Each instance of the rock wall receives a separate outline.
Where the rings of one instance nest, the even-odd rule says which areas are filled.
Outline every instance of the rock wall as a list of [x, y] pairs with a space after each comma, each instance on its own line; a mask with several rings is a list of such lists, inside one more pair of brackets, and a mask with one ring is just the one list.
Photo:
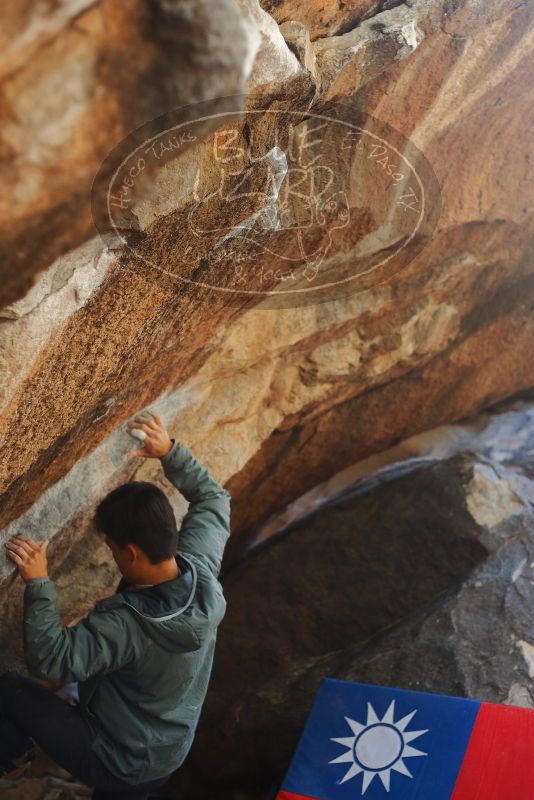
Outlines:
[[[93, 542], [87, 520], [96, 501], [115, 484], [134, 475], [159, 480], [153, 464], [127, 463], [124, 421], [150, 403], [233, 493], [233, 534], [251, 530], [332, 473], [419, 431], [462, 417], [532, 386], [532, 197], [529, 152], [531, 4], [523, 3], [433, 0], [344, 3], [339, 11], [326, 3], [270, 2], [166, 2], [70, 0], [61, 4], [20, 5], [2, 9], [1, 110], [2, 230], [0, 452], [0, 521], [3, 541], [16, 530], [54, 539], [51, 555], [55, 570], [77, 542]], [[142, 142], [147, 166], [138, 186], [124, 181], [115, 236], [104, 227], [118, 151], [127, 165]], [[413, 238], [404, 225], [415, 175], [423, 188], [415, 199], [424, 223]], [[7, 610], [19, 607], [11, 567], [2, 555], [1, 573]], [[328, 131], [307, 163], [291, 161], [297, 140], [312, 148], [323, 124]], [[324, 175], [307, 168], [328, 158], [335, 185], [328, 195]], [[295, 264], [291, 294], [275, 268]], [[173, 144], [168, 133], [187, 122], [193, 135]], [[401, 241], [405, 252], [391, 267], [382, 266]], [[368, 149], [369, 135], [381, 141], [385, 152]], [[245, 284], [234, 281], [241, 262], [247, 269]], [[351, 127], [359, 132], [350, 143], [339, 134]], [[325, 291], [332, 275], [343, 292]], [[15, 617], [3, 610], [5, 634]], [[316, 181], [306, 192], [297, 190], [299, 182]]]
[[[467, 414], [532, 384], [531, 359], [527, 358], [530, 329], [532, 217], [528, 167], [528, 43], [531, 8], [527, 4], [414, 2], [406, 5], [347, 3], [339, 16], [319, 5], [265, 4], [282, 27], [255, 3], [201, 5], [146, 3], [70, 2], [56, 9], [6, 12], [2, 71], [3, 225], [5, 250], [1, 331], [2, 379], [1, 519], [4, 526], [19, 517], [78, 462], [90, 455], [130, 413], [166, 394], [171, 423], [234, 490], [236, 528], [248, 527], [333, 471], [408, 434]], [[209, 294], [157, 276], [128, 248], [107, 248], [91, 234], [89, 189], [101, 160], [126, 132], [165, 110], [225, 94], [250, 108], [322, 108], [325, 99], [338, 98], [394, 127], [423, 150], [439, 181], [442, 213], [422, 252], [388, 281], [355, 288], [342, 297], [295, 308], [271, 308], [261, 296]], [[175, 233], [192, 194], [192, 183], [170, 184], [206, 158], [205, 138], [151, 175], [151, 194], [135, 207], [144, 247], [161, 265], [172, 261]], [[372, 208], [373, 186], [363, 186], [361, 202]], [[250, 118], [250, 130], [265, 128], [261, 113]], [[220, 229], [236, 221], [221, 207]], [[355, 246], [339, 251], [349, 268]], [[38, 276], [29, 293], [29, 275]]]
[[[0, 509], [1, 543], [17, 530], [40, 539], [53, 535], [50, 552], [53, 577], [78, 554], [81, 573], [90, 581], [86, 601], [114, 584], [114, 570], [89, 568], [103, 561], [88, 521], [95, 502], [114, 485], [133, 476], [161, 481], [155, 465], [126, 462], [125, 419], [148, 404], [162, 412], [174, 435], [184, 440], [231, 490], [234, 500], [234, 534], [252, 529], [332, 473], [419, 431], [463, 417], [532, 386], [532, 179], [529, 156], [531, 4], [524, 3], [430, 0], [395, 3], [350, 2], [339, 11], [323, 3], [225, 1], [216, 3], [72, 0], [57, 4], [2, 9], [1, 105], [2, 271], [0, 325]], [[289, 188], [291, 136], [306, 138], [326, 119], [329, 125], [322, 152], [335, 164], [336, 194], [325, 194], [324, 174], [308, 194]], [[147, 165], [139, 184], [123, 182], [115, 235], [103, 226], [117, 147], [127, 163], [142, 141]], [[10, 632], [19, 609], [20, 588], [2, 554], [3, 632]], [[421, 176], [425, 191], [416, 197], [424, 223], [411, 241], [405, 225], [411, 175]], [[293, 292], [288, 300], [279, 266], [296, 263]], [[363, 132], [386, 141], [387, 156], [365, 148]], [[347, 147], [336, 131], [358, 120], [360, 133]], [[167, 133], [187, 121], [194, 133], [176, 145]], [[401, 241], [405, 256], [383, 266]], [[242, 260], [250, 269], [244, 286], [237, 281]], [[326, 292], [329, 275], [344, 291]], [[408, 160], [414, 171], [397, 172]]]

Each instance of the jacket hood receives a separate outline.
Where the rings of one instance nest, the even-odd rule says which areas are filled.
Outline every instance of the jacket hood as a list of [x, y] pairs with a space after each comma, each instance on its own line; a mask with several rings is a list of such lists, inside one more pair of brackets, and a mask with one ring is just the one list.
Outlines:
[[197, 650], [200, 645], [198, 636], [190, 623], [191, 610], [187, 613], [194, 599], [198, 580], [197, 570], [193, 562], [177, 553], [175, 557], [181, 572], [177, 578], [139, 590], [130, 588], [129, 584], [122, 578], [115, 594], [97, 603], [99, 609], [105, 610], [122, 605], [128, 606], [134, 613], [144, 632], [160, 646], [171, 651]]

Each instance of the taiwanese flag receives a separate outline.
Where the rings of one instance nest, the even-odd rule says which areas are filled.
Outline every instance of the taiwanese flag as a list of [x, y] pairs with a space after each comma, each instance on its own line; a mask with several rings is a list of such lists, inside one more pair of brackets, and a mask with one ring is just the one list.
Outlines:
[[534, 711], [519, 708], [445, 696], [387, 688], [331, 679], [323, 679], [294, 756], [276, 800], [356, 800], [362, 796], [367, 800], [534, 800]]

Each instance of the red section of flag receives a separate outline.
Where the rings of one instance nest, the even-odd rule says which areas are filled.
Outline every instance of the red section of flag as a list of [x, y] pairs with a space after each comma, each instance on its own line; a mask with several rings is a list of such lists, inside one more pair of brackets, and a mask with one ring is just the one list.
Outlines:
[[312, 798], [308, 796], [301, 795], [283, 791], [281, 791], [276, 795], [276, 800], [320, 800], [317, 798]]
[[508, 706], [485, 703], [481, 705], [455, 786], [451, 800], [531, 800], [534, 796], [534, 711]]

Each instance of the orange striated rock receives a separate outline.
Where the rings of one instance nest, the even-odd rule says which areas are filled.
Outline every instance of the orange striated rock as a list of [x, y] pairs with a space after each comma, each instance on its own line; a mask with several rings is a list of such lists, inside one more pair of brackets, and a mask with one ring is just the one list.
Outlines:
[[[0, 72], [1, 89], [0, 136], [2, 195], [0, 206], [3, 270], [0, 303], [15, 301], [30, 288], [34, 274], [50, 266], [53, 260], [94, 235], [90, 199], [91, 182], [110, 149], [133, 129], [173, 108], [206, 98], [240, 93], [248, 76], [251, 43], [233, 3], [228, 0], [216, 4], [187, 2], [174, 5], [133, 0], [118, 4], [110, 0], [72, 0], [59, 4], [41, 4], [33, 8], [14, 5], [2, 10]], [[195, 70], [188, 66], [192, 45], [198, 54]]]

